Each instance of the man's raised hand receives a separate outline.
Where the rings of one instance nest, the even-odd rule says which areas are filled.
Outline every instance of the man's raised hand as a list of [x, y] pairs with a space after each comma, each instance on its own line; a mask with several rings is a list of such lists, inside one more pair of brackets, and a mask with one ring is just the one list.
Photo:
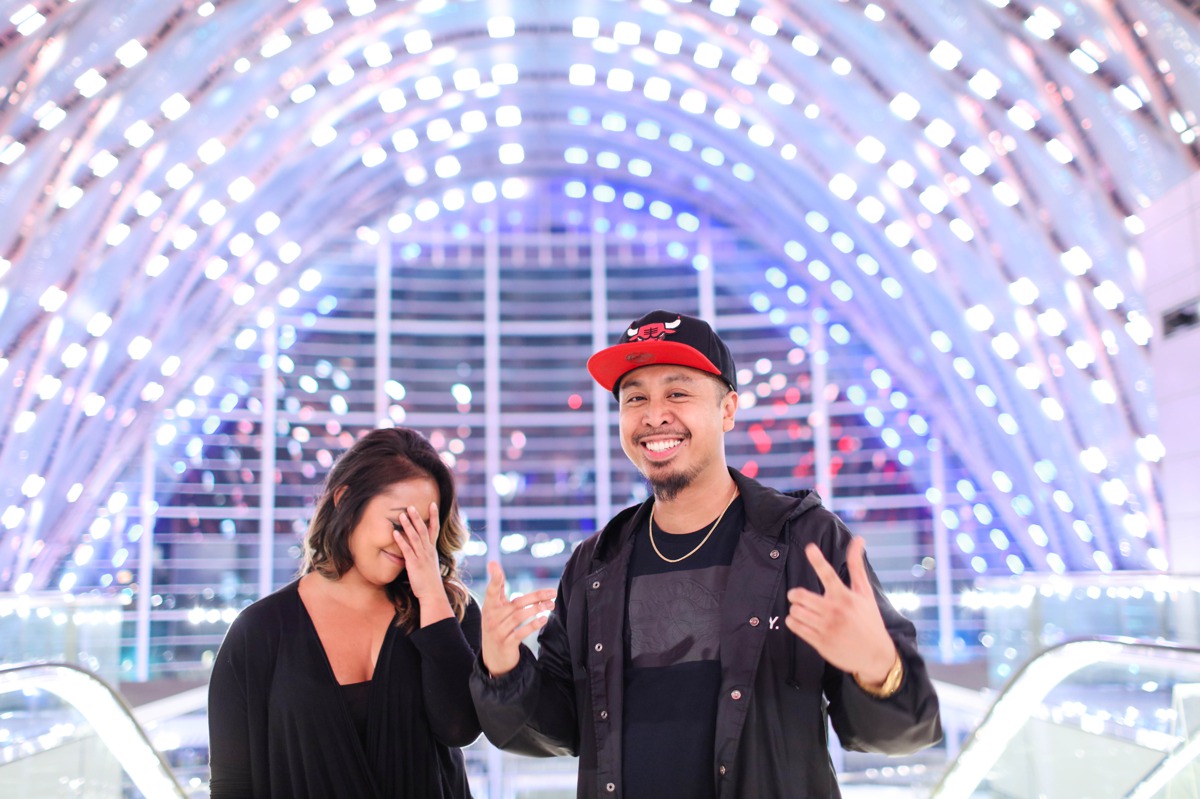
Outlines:
[[830, 664], [857, 677], [865, 685], [878, 685], [883, 683], [896, 657], [895, 645], [887, 631], [866, 571], [863, 538], [854, 537], [847, 550], [847, 564], [851, 585], [846, 585], [815, 544], [806, 546], [806, 554], [824, 589], [822, 594], [798, 587], [788, 591], [790, 610], [785, 622], [791, 631], [809, 644]]
[[499, 677], [511, 671], [519, 662], [521, 640], [546, 625], [547, 617], [539, 614], [554, 607], [555, 589], [543, 589], [509, 599], [505, 592], [505, 575], [499, 563], [491, 560], [488, 564], [489, 579], [482, 608], [482, 655], [485, 666], [492, 677]]

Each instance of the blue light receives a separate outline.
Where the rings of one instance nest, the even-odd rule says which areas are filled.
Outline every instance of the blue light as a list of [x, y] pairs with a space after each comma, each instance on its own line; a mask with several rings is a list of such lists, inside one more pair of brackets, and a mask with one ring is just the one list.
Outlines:
[[608, 112], [602, 117], [601, 126], [606, 130], [614, 132], [622, 132], [627, 128], [627, 123], [624, 115], [616, 112]]
[[720, 166], [724, 164], [725, 160], [725, 156], [723, 152], [710, 146], [706, 146], [701, 151], [700, 155], [702, 160], [713, 166]]
[[856, 262], [860, 269], [862, 271], [869, 276], [873, 276], [879, 273], [879, 264], [873, 257], [865, 253], [861, 253], [856, 257]]
[[672, 133], [667, 141], [672, 148], [682, 152], [688, 152], [692, 149], [693, 143], [692, 139], [687, 135], [680, 133]]
[[564, 193], [569, 197], [576, 199], [581, 199], [587, 195], [587, 188], [581, 181], [571, 181], [564, 185]]
[[798, 242], [789, 240], [784, 246], [785, 253], [793, 260], [797, 262], [803, 261], [807, 256], [807, 251], [805, 247]]
[[657, 123], [650, 121], [642, 121], [637, 124], [635, 131], [637, 136], [644, 139], [651, 140], [656, 140], [660, 137], [661, 129]]
[[1045, 483], [1050, 483], [1055, 479], [1057, 472], [1055, 465], [1050, 460], [1040, 460], [1034, 464], [1034, 470], [1038, 477]]
[[625, 207], [631, 210], [641, 210], [645, 205], [645, 198], [640, 194], [636, 192], [627, 192], [623, 197], [623, 203]]
[[800, 305], [807, 301], [807, 293], [800, 285], [793, 285], [788, 288], [787, 293], [788, 299], [795, 304]]
[[591, 113], [589, 109], [582, 107], [573, 107], [568, 110], [568, 119], [571, 124], [582, 126], [588, 125], [591, 120]]
[[988, 407], [995, 407], [998, 401], [997, 397], [993, 390], [987, 385], [981, 384], [976, 387], [976, 394], [981, 403]]
[[854, 242], [848, 235], [839, 231], [834, 233], [830, 236], [830, 240], [834, 247], [843, 253], [848, 254], [854, 250]]

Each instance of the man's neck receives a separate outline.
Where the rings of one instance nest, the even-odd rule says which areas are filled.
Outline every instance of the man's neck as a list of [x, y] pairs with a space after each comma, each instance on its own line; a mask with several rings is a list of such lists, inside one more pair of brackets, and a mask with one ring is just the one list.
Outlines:
[[655, 527], [669, 533], [691, 533], [713, 522], [731, 502], [736, 490], [736, 485], [726, 470], [722, 469], [720, 473], [707, 480], [694, 482], [668, 502], [656, 497], [653, 513]]

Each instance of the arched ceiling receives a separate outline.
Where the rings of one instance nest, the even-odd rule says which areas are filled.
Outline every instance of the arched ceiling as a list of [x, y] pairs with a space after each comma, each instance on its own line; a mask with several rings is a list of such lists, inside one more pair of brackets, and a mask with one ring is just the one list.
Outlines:
[[0, 585], [43, 585], [125, 467], [144, 444], [157, 415], [189, 390], [198, 370], [237, 326], [272, 308], [306, 268], [306, 255], [364, 225], [389, 224], [398, 236], [442, 209], [481, 206], [520, 192], [521, 181], [550, 175], [619, 181], [719, 217], [778, 257], [785, 278], [745, 276], [763, 311], [786, 306], [789, 283], [847, 315], [894, 375], [901, 378], [976, 479], [1015, 501], [1000, 511], [1040, 569], [1165, 568], [1152, 394], [1146, 351], [1152, 329], [1142, 304], [1138, 212], [1200, 164], [1196, 134], [1200, 87], [1200, 19], [1192, 3], [1148, 0], [865, 2], [526, 0], [274, 0], [259, 2], [5, 0], [0, 21], [0, 405]]

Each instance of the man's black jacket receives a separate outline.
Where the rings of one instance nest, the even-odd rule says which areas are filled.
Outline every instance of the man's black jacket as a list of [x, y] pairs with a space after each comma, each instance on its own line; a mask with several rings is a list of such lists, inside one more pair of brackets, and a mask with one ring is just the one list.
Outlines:
[[[938, 700], [915, 644], [915, 628], [886, 601], [874, 572], [867, 567], [886, 626], [903, 659], [905, 676], [897, 694], [880, 700], [864, 692], [851, 676], [833, 667], [783, 625], [789, 606], [785, 592], [798, 585], [819, 592], [822, 587], [803, 550], [813, 541], [848, 584], [846, 551], [852, 535], [838, 517], [824, 508], [815, 492], [780, 493], [731, 470], [744, 501], [746, 522], [731, 565], [721, 613], [721, 694], [717, 713], [713, 776], [719, 799], [827, 799], [840, 796], [826, 746], [826, 713], [846, 750], [905, 755], [941, 740]], [[621, 751], [626, 580], [634, 532], [645, 529], [652, 501], [621, 511], [605, 528], [575, 549], [562, 575], [555, 609], [539, 636], [539, 657], [523, 646], [519, 665], [510, 673], [492, 680], [478, 659], [470, 688], [485, 735], [500, 749], [534, 756], [577, 755], [580, 759], [578, 797], [585, 799], [621, 796]]]

